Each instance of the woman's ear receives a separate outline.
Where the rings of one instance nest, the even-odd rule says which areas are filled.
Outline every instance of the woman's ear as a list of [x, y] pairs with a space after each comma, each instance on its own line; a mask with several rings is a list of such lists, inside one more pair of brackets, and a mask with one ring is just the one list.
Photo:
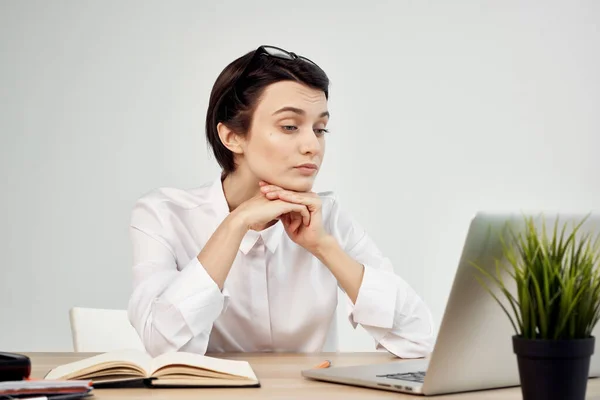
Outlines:
[[217, 126], [218, 135], [223, 145], [234, 154], [243, 154], [243, 148], [242, 144], [244, 138], [237, 134], [229, 128], [224, 124], [220, 122]]

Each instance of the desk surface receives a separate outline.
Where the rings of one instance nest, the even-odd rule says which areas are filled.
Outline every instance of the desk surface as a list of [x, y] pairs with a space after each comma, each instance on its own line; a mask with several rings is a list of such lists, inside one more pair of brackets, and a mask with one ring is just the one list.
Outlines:
[[[94, 389], [94, 399], [144, 399], [150, 396], [155, 400], [166, 399], [197, 399], [200, 394], [202, 398], [245, 399], [296, 398], [300, 399], [315, 398], [332, 400], [337, 399], [374, 399], [383, 398], [406, 399], [418, 399], [423, 397], [418, 396], [316, 381], [305, 379], [300, 374], [300, 370], [310, 368], [326, 359], [331, 360], [334, 366], [343, 366], [380, 363], [396, 360], [386, 353], [340, 353], [304, 354], [244, 354], [216, 355], [219, 357], [249, 361], [261, 382], [262, 388], [204, 389]], [[97, 353], [37, 353], [21, 353], [28, 355], [32, 361], [32, 377], [41, 378], [53, 367], [91, 356]], [[509, 400], [522, 398], [519, 387], [505, 389], [491, 390], [450, 395], [435, 396], [435, 399], [450, 399]], [[592, 379], [588, 382], [587, 399], [600, 400], [600, 379]]]

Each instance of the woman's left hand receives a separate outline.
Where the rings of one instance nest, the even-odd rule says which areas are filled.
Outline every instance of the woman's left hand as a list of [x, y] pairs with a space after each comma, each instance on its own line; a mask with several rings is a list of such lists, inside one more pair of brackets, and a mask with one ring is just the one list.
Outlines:
[[278, 199], [292, 203], [305, 205], [310, 213], [310, 220], [307, 226], [304, 224], [301, 216], [294, 214], [285, 214], [280, 218], [289, 237], [296, 243], [312, 253], [323, 240], [329, 236], [323, 227], [322, 218], [322, 203], [320, 198], [315, 192], [298, 192], [286, 190], [278, 186], [269, 184], [261, 181], [260, 184], [262, 193], [270, 200], [276, 200]]

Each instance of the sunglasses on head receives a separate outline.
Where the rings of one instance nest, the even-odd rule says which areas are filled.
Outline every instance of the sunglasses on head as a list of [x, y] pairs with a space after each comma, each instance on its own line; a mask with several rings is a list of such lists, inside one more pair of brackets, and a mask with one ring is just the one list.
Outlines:
[[298, 55], [293, 52], [289, 52], [283, 49], [274, 46], [262, 45], [255, 51], [255, 55], [265, 55], [278, 58], [290, 60], [300, 59], [311, 64], [318, 67], [316, 63], [309, 59], [303, 56]]
[[[314, 62], [307, 58], [277, 47], [268, 45], [260, 45], [254, 52], [252, 56], [242, 72], [231, 84], [225, 93], [223, 93], [218, 103], [220, 103], [231, 91], [235, 91], [236, 86], [240, 80], [242, 80], [248, 73], [251, 68], [260, 57], [272, 57], [285, 60], [290, 60], [292, 61], [298, 59], [308, 63], [320, 69], [322, 69]], [[226, 119], [226, 115], [222, 118]]]
[[249, 69], [259, 57], [272, 57], [287, 60], [294, 60], [298, 59], [313, 65], [320, 69], [320, 68], [316, 63], [311, 60], [307, 58], [277, 47], [268, 45], [262, 45], [257, 48], [238, 79], [244, 78], [247, 73]]

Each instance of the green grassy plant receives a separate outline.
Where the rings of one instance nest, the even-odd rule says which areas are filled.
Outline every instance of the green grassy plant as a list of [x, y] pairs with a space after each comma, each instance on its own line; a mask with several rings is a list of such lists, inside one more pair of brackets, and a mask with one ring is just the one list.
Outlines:
[[[476, 277], [502, 308], [510, 320], [517, 335], [523, 338], [553, 340], [586, 338], [590, 337], [593, 329], [600, 318], [600, 275], [598, 264], [600, 257], [600, 237], [589, 234], [578, 234], [585, 219], [577, 224], [566, 234], [568, 224], [556, 219], [551, 234], [547, 233], [545, 219], [542, 223], [542, 229], [537, 229], [533, 217], [525, 217], [525, 228], [518, 234], [511, 230], [509, 240], [502, 239], [504, 262], [496, 260], [495, 274], [484, 269], [475, 263], [471, 263], [483, 274]], [[516, 283], [516, 293], [511, 293], [507, 288], [504, 279], [509, 279], [501, 272], [505, 270]], [[508, 307], [492, 291], [486, 281], [497, 285], [508, 302]]]

